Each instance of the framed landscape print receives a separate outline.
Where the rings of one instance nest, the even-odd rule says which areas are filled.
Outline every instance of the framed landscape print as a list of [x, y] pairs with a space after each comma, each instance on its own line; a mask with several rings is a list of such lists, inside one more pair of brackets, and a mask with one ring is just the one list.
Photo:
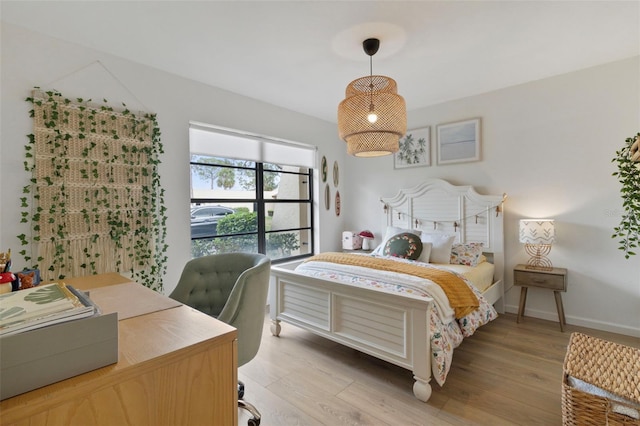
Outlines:
[[431, 149], [430, 138], [430, 126], [426, 127], [407, 131], [406, 135], [399, 140], [399, 151], [394, 154], [394, 169], [413, 167], [429, 166], [431, 161], [430, 154]]
[[476, 161], [480, 159], [480, 118], [439, 125], [437, 127], [437, 164], [446, 164]]

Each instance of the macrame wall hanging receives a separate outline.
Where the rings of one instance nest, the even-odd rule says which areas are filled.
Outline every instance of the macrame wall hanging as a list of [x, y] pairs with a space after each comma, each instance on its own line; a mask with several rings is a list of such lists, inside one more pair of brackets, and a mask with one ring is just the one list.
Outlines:
[[159, 155], [163, 152], [155, 114], [135, 114], [125, 108], [117, 110], [105, 104], [101, 106], [82, 99], [70, 100], [56, 92], [35, 90], [30, 98], [34, 128], [26, 148], [25, 169], [33, 174], [30, 184], [24, 188], [22, 221], [30, 224], [31, 234], [17, 237], [29, 248], [21, 252], [27, 262], [31, 261], [39, 269], [44, 281], [109, 272], [118, 272], [158, 291], [163, 289], [162, 278], [166, 269], [166, 221], [163, 190], [158, 175]]

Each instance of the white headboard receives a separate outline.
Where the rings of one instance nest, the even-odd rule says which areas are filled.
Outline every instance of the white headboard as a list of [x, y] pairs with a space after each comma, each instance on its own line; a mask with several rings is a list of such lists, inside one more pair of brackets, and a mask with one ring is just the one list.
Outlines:
[[495, 265], [495, 280], [502, 280], [504, 275], [504, 242], [502, 205], [507, 195], [480, 195], [469, 185], [455, 186], [442, 179], [430, 179], [410, 189], [401, 189], [395, 197], [380, 198], [386, 209], [386, 225], [413, 229], [419, 229], [425, 232], [440, 232], [456, 235], [456, 242], [482, 242], [487, 256]]

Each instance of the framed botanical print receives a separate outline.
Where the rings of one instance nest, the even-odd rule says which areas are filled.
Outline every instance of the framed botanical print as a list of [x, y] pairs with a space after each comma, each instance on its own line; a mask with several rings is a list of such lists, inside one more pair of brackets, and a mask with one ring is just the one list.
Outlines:
[[437, 128], [437, 148], [438, 164], [446, 164], [475, 161], [480, 160], [480, 118], [438, 125]]
[[394, 154], [394, 168], [398, 169], [403, 168], [429, 166], [431, 161], [430, 154], [431, 150], [430, 135], [430, 126], [426, 127], [407, 131], [406, 135], [399, 140], [399, 151]]

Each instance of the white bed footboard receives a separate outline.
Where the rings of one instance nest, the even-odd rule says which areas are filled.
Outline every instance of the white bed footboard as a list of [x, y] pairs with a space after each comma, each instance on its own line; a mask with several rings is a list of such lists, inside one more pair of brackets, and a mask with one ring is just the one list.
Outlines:
[[306, 276], [293, 271], [299, 262], [272, 266], [272, 277], [270, 287], [270, 316], [272, 321], [271, 332], [277, 337], [280, 332], [280, 321], [292, 324], [324, 337], [412, 371], [415, 379], [413, 390], [415, 397], [425, 402], [431, 397], [431, 371], [429, 345], [429, 318], [432, 299], [390, 293]]

